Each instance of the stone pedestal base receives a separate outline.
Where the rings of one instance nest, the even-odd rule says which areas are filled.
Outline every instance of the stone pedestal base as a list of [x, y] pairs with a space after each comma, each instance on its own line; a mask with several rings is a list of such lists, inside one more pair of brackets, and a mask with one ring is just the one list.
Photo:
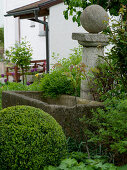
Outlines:
[[[104, 56], [104, 46], [108, 45], [108, 39], [106, 35], [102, 34], [97, 34], [81, 33], [73, 33], [72, 35], [72, 39], [74, 40], [78, 40], [79, 44], [84, 46], [83, 47], [82, 61], [87, 67], [86, 71], [88, 72], [90, 70], [91, 66], [92, 68], [96, 66], [99, 54], [100, 56]], [[88, 80], [82, 80], [81, 85], [80, 97], [83, 98], [90, 100], [93, 100], [93, 98], [91, 94], [90, 95], [90, 90], [88, 84]]]

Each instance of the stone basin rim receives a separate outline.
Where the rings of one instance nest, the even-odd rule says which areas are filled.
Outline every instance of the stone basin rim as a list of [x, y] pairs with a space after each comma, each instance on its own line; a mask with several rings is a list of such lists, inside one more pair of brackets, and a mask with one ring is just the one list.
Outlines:
[[[1, 93], [9, 94], [14, 96], [21, 97], [23, 100], [23, 98], [28, 100], [32, 100], [36, 102], [41, 103], [46, 106], [61, 108], [75, 108], [82, 105], [82, 106], [85, 105], [88, 107], [93, 106], [104, 106], [103, 102], [100, 102], [92, 100], [83, 99], [79, 97], [76, 97], [77, 101], [77, 104], [69, 106], [61, 104], [53, 104], [55, 103], [50, 104], [44, 101], [42, 100], [44, 99], [41, 100], [28, 96], [27, 93], [32, 93], [30, 94], [34, 93], [32, 94], [37, 93], [42, 94], [42, 92], [36, 91], [4, 91]], [[75, 96], [66, 95], [62, 95], [57, 99], [59, 100], [60, 98], [67, 100], [67, 99], [70, 100], [72, 99], [75, 100]], [[25, 93], [26, 95], [23, 94]]]

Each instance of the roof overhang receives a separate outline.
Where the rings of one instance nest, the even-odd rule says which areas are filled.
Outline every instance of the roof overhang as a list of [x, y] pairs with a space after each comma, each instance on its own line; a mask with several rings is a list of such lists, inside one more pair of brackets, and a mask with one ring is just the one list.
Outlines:
[[17, 8], [7, 12], [8, 13], [4, 16], [10, 16], [19, 17], [21, 19], [27, 19], [34, 18], [34, 12], [37, 11], [38, 11], [38, 15], [39, 17], [44, 16], [48, 16], [49, 14], [49, 8], [53, 6], [63, 2], [63, 0], [42, 0], [38, 1], [34, 3], [28, 4], [30, 5], [23, 6], [19, 8]]

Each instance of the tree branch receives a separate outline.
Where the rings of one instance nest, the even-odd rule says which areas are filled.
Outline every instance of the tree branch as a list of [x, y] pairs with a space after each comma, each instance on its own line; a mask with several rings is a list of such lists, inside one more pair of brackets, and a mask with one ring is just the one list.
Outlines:
[[108, 2], [107, 6], [105, 10], [106, 10], [110, 7], [111, 1], [112, 0], [108, 0]]

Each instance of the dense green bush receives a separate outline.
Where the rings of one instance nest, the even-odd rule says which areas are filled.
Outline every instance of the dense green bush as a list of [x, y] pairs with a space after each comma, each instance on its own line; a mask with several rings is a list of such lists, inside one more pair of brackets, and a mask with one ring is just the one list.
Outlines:
[[75, 48], [71, 51], [74, 51], [70, 54], [69, 58], [58, 59], [58, 55], [56, 58], [55, 54], [53, 57], [56, 62], [57, 60], [57, 62], [53, 67], [49, 74], [43, 77], [41, 82], [42, 84], [42, 90], [45, 97], [55, 97], [62, 94], [66, 94], [79, 96], [80, 94], [81, 76], [83, 76], [85, 71], [85, 65], [81, 63], [82, 55], [82, 47], [80, 46], [77, 48]]
[[33, 107], [27, 106], [13, 106], [2, 110], [0, 113], [0, 119], [1, 123], [0, 134], [0, 169], [4, 170], [5, 169], [43, 169], [44, 166], [52, 164], [53, 165], [57, 165], [61, 162], [59, 161], [66, 156], [66, 139], [61, 127], [53, 118], [53, 117], [41, 110]]
[[[107, 58], [112, 61], [113, 69], [114, 67], [114, 73], [116, 70], [117, 74], [118, 72], [119, 70], [119, 74], [118, 74], [117, 75], [121, 81], [121, 83], [123, 86], [125, 91], [127, 92], [127, 6], [123, 6], [120, 10], [119, 12], [120, 18], [119, 20], [112, 20], [112, 26], [107, 33], [109, 37], [110, 43], [112, 43], [114, 45], [111, 50], [107, 55]], [[123, 19], [126, 18], [126, 21]]]
[[74, 90], [73, 83], [72, 81], [67, 79], [67, 76], [62, 73], [64, 72], [58, 71], [54, 71], [49, 74], [47, 74], [42, 78], [41, 83], [41, 90], [43, 94], [44, 97], [57, 97], [58, 95], [65, 94], [74, 94]]
[[117, 99], [119, 98], [113, 97], [111, 101], [111, 99], [107, 99], [105, 102], [105, 109], [99, 109], [96, 111], [94, 111], [90, 117], [86, 116], [84, 116], [82, 120], [84, 124], [84, 132], [87, 137], [87, 143], [90, 143], [90, 145], [94, 145], [95, 147], [96, 148], [101, 146], [101, 153], [110, 155], [110, 160], [114, 161], [116, 163], [114, 164], [122, 165], [127, 163], [127, 115], [127, 97], [125, 94], [122, 99]]
[[[81, 77], [84, 77], [85, 69], [85, 64], [83, 64], [81, 63], [82, 59], [82, 46], [80, 46], [77, 48], [72, 49], [72, 53], [70, 54], [69, 58], [64, 58], [60, 60], [57, 60], [57, 63], [53, 66], [54, 70], [59, 71], [60, 69], [63, 73], [63, 74], [67, 76], [67, 78], [73, 82], [73, 86], [75, 90], [75, 96], [80, 96], [80, 91], [81, 81]], [[56, 57], [55, 59], [57, 59]]]
[[94, 100], [99, 101], [105, 101], [107, 98], [118, 97], [123, 93], [125, 93], [125, 90], [121, 81], [120, 77], [119, 70], [114, 70], [114, 67], [111, 60], [107, 61], [109, 62], [99, 62], [96, 68], [92, 68], [91, 71], [88, 76], [90, 91], [93, 96]]

